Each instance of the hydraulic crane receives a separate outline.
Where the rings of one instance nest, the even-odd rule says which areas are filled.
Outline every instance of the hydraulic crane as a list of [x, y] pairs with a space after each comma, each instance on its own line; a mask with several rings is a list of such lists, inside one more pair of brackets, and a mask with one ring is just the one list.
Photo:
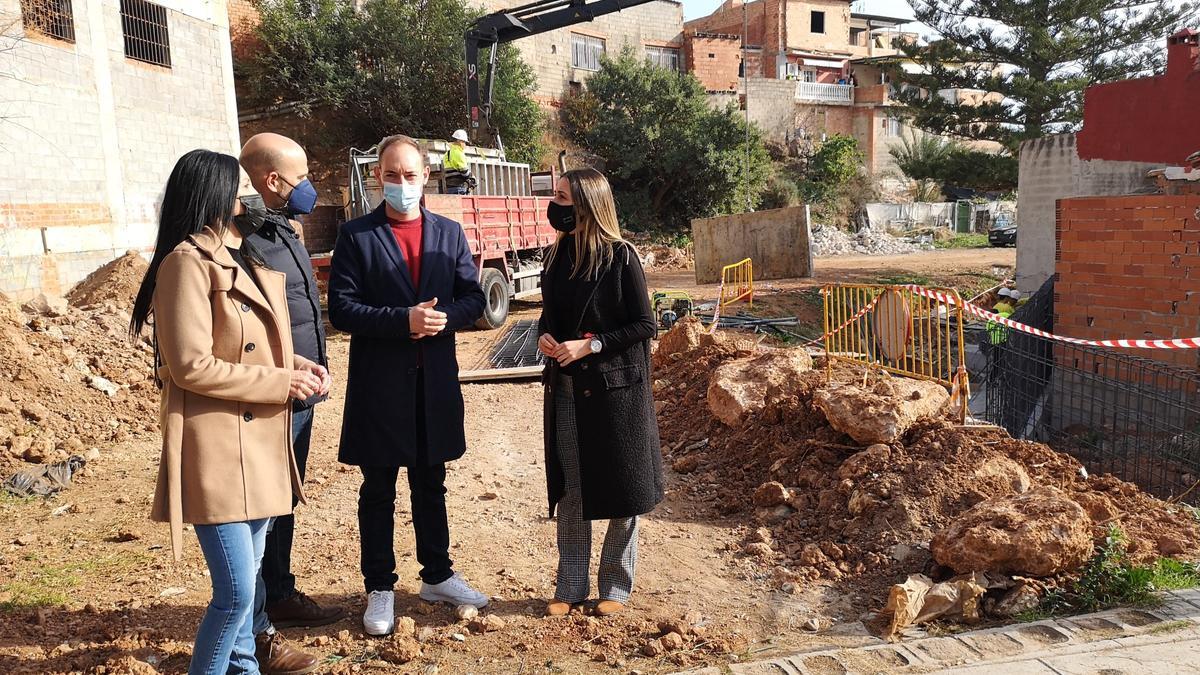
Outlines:
[[[649, 0], [538, 0], [538, 1], [486, 15], [474, 22], [465, 34], [467, 74], [467, 93], [469, 113], [469, 133], [473, 143], [503, 149], [502, 142], [491, 121], [494, 79], [497, 67], [497, 51], [499, 45], [522, 38], [593, 20], [597, 17], [653, 1]], [[479, 75], [479, 53], [484, 46], [489, 49], [486, 73], [486, 91], [482, 96]]]

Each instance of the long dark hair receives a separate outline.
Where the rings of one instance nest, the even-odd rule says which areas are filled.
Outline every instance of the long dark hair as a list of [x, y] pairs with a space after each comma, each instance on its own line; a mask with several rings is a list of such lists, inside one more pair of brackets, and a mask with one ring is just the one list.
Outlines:
[[238, 159], [233, 156], [206, 150], [198, 149], [187, 153], [178, 160], [166, 184], [160, 211], [159, 224], [154, 253], [135, 299], [130, 326], [130, 338], [137, 339], [150, 316], [158, 269], [164, 258], [173, 251], [178, 244], [207, 227], [212, 227], [221, 236], [232, 221], [234, 201], [237, 197], [240, 180]]

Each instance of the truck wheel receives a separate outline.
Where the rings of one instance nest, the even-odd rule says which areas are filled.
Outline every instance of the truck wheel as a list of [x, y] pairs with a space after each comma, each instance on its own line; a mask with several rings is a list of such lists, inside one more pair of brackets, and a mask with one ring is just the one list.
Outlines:
[[510, 302], [508, 285], [502, 272], [493, 268], [485, 268], [482, 273], [481, 280], [481, 285], [485, 298], [485, 308], [483, 316], [475, 322], [477, 328], [487, 330], [499, 328], [506, 322]]

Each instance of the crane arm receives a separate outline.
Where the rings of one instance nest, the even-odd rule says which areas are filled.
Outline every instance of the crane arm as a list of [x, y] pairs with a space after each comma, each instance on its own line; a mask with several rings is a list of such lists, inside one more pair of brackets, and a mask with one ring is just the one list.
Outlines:
[[[467, 94], [469, 114], [469, 133], [474, 143], [500, 147], [497, 131], [491, 123], [494, 78], [497, 66], [497, 49], [499, 45], [522, 38], [593, 20], [598, 17], [654, 1], [649, 0], [538, 0], [527, 4], [486, 15], [475, 21], [465, 33], [467, 76]], [[486, 69], [486, 92], [481, 91], [479, 67], [480, 52], [485, 48], [489, 51]]]

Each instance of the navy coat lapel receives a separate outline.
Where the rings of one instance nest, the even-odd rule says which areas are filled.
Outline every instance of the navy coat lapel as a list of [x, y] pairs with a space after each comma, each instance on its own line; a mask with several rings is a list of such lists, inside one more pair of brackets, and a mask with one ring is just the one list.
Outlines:
[[[423, 208], [422, 255], [422, 262], [418, 287], [418, 301], [423, 301], [428, 298], [426, 292], [429, 282], [429, 277], [436, 265], [424, 263], [433, 261], [436, 253], [442, 251], [442, 238], [444, 229], [439, 217], [429, 212]], [[438, 298], [444, 302], [449, 302], [452, 298]]]

